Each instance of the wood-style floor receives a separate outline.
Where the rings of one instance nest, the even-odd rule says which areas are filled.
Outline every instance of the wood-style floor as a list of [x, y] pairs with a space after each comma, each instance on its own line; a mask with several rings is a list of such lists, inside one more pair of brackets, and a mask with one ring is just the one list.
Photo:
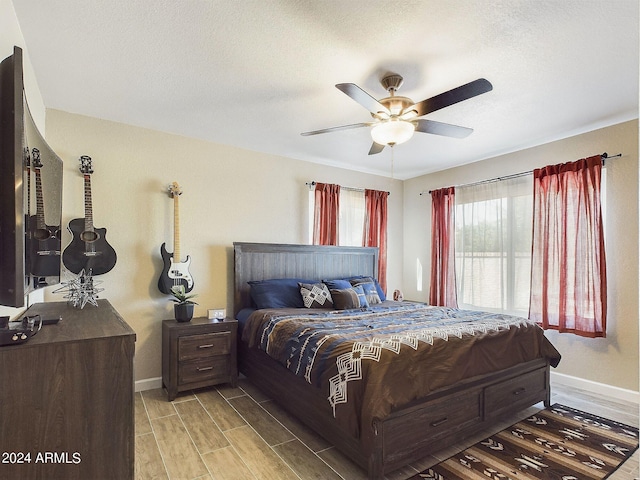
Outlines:
[[[172, 479], [233, 480], [260, 479], [269, 480], [286, 479], [351, 480], [366, 479], [366, 473], [347, 459], [328, 443], [287, 414], [246, 380], [240, 380], [238, 388], [222, 386], [181, 395], [172, 402], [168, 402], [164, 390], [158, 389], [136, 393], [136, 465], [136, 480], [151, 479]], [[638, 405], [607, 398], [559, 385], [552, 385], [552, 402], [562, 404], [638, 427]], [[487, 431], [454, 448], [435, 453], [414, 464], [386, 475], [389, 480], [404, 480], [460, 450], [526, 417], [544, 406], [540, 404], [504, 421], [495, 431]], [[637, 453], [609, 478], [613, 480], [630, 480], [639, 478], [639, 454]]]

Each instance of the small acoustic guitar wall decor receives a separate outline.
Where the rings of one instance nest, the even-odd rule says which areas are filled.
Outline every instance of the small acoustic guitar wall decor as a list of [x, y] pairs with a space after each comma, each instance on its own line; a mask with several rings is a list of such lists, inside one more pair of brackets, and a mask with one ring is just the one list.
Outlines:
[[166, 251], [166, 242], [161, 245], [161, 254], [163, 261], [163, 269], [158, 282], [158, 287], [161, 292], [165, 294], [172, 294], [171, 289], [176, 286], [183, 286], [186, 292], [190, 292], [194, 286], [193, 279], [189, 271], [189, 267], [191, 260], [188, 255], [183, 263], [181, 260], [180, 249], [179, 216], [179, 196], [183, 193], [177, 182], [173, 182], [168, 189], [169, 196], [173, 198], [174, 202], [174, 239], [173, 246], [175, 251], [171, 254]]
[[[32, 165], [35, 176], [36, 198], [36, 215], [29, 218], [29, 231], [31, 235], [29, 240], [30, 246], [30, 273], [35, 276], [58, 276], [60, 272], [60, 262], [61, 236], [60, 227], [47, 225], [45, 221], [45, 214], [41, 173], [42, 163], [39, 150], [33, 147], [32, 154], [33, 161]], [[28, 195], [30, 195], [30, 186], [28, 186]], [[28, 203], [28, 208], [30, 211], [30, 203]]]
[[106, 239], [106, 228], [94, 228], [91, 192], [92, 159], [88, 156], [81, 156], [80, 161], [80, 169], [84, 178], [85, 217], [71, 220], [68, 227], [73, 236], [71, 243], [64, 249], [62, 260], [66, 268], [77, 275], [83, 270], [88, 275], [99, 275], [107, 273], [115, 266], [117, 258], [115, 250], [109, 244]]

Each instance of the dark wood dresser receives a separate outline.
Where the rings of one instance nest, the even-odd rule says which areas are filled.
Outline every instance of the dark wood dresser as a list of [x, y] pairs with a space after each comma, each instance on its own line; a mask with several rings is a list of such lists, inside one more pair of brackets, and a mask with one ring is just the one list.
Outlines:
[[238, 324], [237, 320], [228, 318], [220, 321], [203, 318], [195, 318], [189, 322], [180, 323], [174, 320], [164, 320], [162, 326], [162, 361], [163, 383], [167, 390], [169, 402], [174, 400], [178, 392], [230, 382], [233, 387], [237, 384], [237, 332]]
[[0, 347], [0, 479], [63, 479], [67, 480], [106, 479], [134, 479], [134, 391], [133, 362], [136, 336], [134, 332], [107, 300], [98, 300], [99, 307], [88, 305], [81, 309], [72, 308], [65, 302], [37, 303], [27, 310], [26, 315], [42, 314], [43, 318], [62, 317], [58, 324], [43, 326], [40, 332], [23, 344]]

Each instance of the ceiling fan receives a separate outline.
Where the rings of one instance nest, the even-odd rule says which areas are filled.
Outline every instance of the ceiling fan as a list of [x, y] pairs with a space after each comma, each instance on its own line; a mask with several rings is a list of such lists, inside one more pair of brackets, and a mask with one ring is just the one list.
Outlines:
[[390, 95], [378, 101], [354, 83], [340, 83], [335, 87], [369, 110], [374, 120], [372, 121], [334, 127], [301, 133], [306, 136], [363, 127], [372, 127], [371, 132], [373, 142], [368, 155], [380, 153], [386, 145], [393, 146], [405, 142], [410, 139], [415, 131], [457, 138], [464, 138], [472, 133], [473, 129], [425, 119], [419, 118], [427, 114], [454, 104], [474, 97], [492, 90], [492, 84], [485, 79], [481, 78], [417, 103], [406, 97], [394, 95], [403, 83], [403, 76], [396, 74], [387, 74], [380, 82]]

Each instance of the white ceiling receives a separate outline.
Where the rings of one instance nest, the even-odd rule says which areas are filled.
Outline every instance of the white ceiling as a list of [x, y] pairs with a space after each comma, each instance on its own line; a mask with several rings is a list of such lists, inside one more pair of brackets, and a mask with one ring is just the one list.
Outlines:
[[629, 120], [638, 117], [639, 39], [639, 1], [633, 0], [427, 0], [417, 1], [354, 0], [12, 0], [46, 107], [274, 154], [391, 176], [391, 149], [374, 156], [367, 155], [372, 141], [367, 127], [302, 138], [300, 132], [372, 120], [368, 111], [333, 86], [352, 81], [378, 99], [387, 96], [379, 81], [384, 72], [400, 73], [406, 81], [398, 93], [417, 102], [483, 76], [493, 84], [493, 91], [433, 113], [426, 118], [474, 128], [474, 134], [463, 140], [418, 133], [407, 143], [394, 147], [394, 177], [404, 179], [475, 161]]

